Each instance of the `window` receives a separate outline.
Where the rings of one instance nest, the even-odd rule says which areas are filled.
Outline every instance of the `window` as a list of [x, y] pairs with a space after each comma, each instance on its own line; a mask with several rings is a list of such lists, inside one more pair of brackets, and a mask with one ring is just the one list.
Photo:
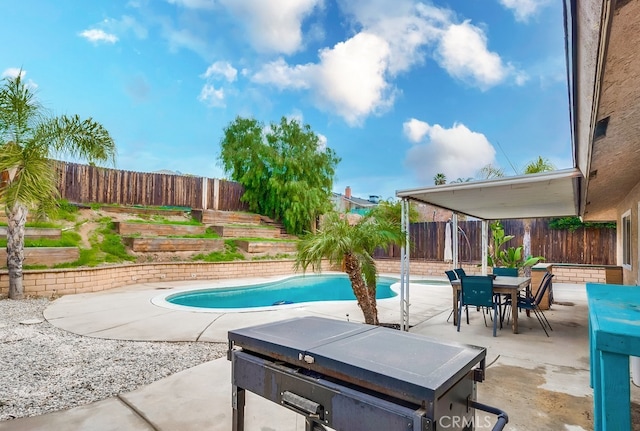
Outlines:
[[631, 211], [629, 210], [622, 215], [621, 223], [622, 229], [622, 265], [627, 269], [631, 269]]

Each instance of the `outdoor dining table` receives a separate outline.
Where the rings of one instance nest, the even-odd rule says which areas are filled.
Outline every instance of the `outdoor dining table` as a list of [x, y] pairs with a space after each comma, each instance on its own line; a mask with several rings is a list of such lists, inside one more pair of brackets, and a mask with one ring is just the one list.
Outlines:
[[[518, 304], [518, 294], [530, 285], [531, 279], [530, 277], [521, 277], [497, 276], [493, 282], [493, 294], [506, 294], [511, 296], [511, 304]], [[451, 281], [453, 296], [453, 304], [454, 316], [453, 320], [455, 325], [457, 326], [458, 307], [458, 298], [461, 286], [460, 284], [460, 280]], [[518, 334], [518, 314], [515, 310], [513, 313], [512, 328], [514, 334]]]

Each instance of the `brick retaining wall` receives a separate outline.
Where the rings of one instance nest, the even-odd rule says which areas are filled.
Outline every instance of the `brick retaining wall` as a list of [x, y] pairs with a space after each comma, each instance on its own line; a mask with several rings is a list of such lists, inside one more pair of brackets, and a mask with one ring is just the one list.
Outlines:
[[[174, 263], [132, 264], [93, 268], [83, 268], [67, 270], [34, 270], [24, 271], [24, 282], [25, 295], [50, 297], [54, 296], [102, 291], [133, 284], [154, 282], [192, 280], [201, 279], [208, 280], [285, 275], [294, 273], [293, 266], [294, 260], [243, 261], [212, 263], [199, 262], [185, 263]], [[0, 270], [0, 297], [6, 297], [8, 293], [8, 274], [6, 270]], [[325, 268], [330, 269], [328, 263]]]
[[[573, 266], [564, 264], [561, 266], [553, 266], [552, 271], [554, 275], [553, 281], [556, 283], [606, 283], [606, 272], [605, 267], [579, 265]], [[410, 261], [410, 274], [426, 276], [438, 276], [445, 277], [444, 271], [452, 269], [452, 264], [439, 261]], [[383, 259], [385, 260], [377, 260], [376, 263], [379, 273], [389, 273], [396, 274], [400, 273], [400, 260]], [[481, 275], [481, 268], [474, 264], [467, 264], [465, 263], [461, 265], [467, 274], [474, 275]]]

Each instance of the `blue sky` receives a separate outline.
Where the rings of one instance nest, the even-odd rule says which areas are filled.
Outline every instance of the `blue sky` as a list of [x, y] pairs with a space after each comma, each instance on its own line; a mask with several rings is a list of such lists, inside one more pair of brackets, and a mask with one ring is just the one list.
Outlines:
[[165, 169], [202, 176], [224, 178], [218, 159], [223, 130], [237, 115], [251, 117], [268, 124], [286, 115], [307, 123], [341, 158], [333, 188], [338, 193], [351, 185], [353, 196], [395, 197], [395, 190], [432, 185], [435, 173], [444, 172], [448, 179], [475, 177], [479, 169], [490, 162], [503, 168], [508, 176], [541, 154], [560, 168], [572, 167], [561, 2], [550, 0], [470, 0], [448, 1], [380, 0], [86, 0], [23, 0], [4, 4], [0, 39], [4, 41], [0, 58], [0, 74], [7, 77], [22, 69], [26, 80], [37, 89], [39, 98], [52, 114], [75, 114], [91, 117], [105, 125], [117, 142], [117, 168], [148, 172]]

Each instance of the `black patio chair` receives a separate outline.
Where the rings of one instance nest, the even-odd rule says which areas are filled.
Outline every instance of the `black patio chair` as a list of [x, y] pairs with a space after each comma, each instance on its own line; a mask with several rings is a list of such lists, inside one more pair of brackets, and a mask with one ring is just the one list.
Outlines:
[[[547, 327], [551, 330], [553, 330], [548, 320], [539, 306], [546, 291], [548, 290], [552, 280], [553, 274], [547, 273], [543, 278], [535, 297], [531, 296], [530, 292], [527, 292], [526, 296], [518, 298], [517, 308], [526, 310], [533, 311], [538, 321], [542, 327], [548, 338], [549, 336]], [[509, 298], [506, 305], [513, 309], [513, 305]], [[507, 324], [509, 321], [509, 317], [507, 317]]]

